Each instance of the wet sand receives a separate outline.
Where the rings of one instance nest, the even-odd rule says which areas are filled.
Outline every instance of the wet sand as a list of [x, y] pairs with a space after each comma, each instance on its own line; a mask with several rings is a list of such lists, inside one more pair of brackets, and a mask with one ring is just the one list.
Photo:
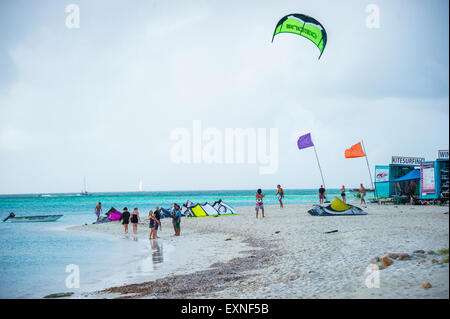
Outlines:
[[[286, 205], [283, 209], [276, 206], [266, 206], [266, 218], [255, 219], [254, 207], [237, 207], [238, 215], [213, 218], [183, 219], [181, 237], [172, 236], [171, 220], [163, 220], [163, 231], [159, 240], [167, 241], [176, 246], [182, 242], [194, 238], [205, 251], [211, 251], [221, 245], [214, 253], [200, 255], [190, 254], [182, 261], [183, 267], [140, 283], [114, 287], [84, 295], [93, 298], [300, 298], [449, 298], [449, 276], [448, 255], [427, 254], [430, 250], [436, 252], [449, 246], [449, 233], [448, 206], [402, 206], [370, 204], [362, 208], [369, 213], [365, 216], [314, 217], [307, 214], [312, 204]], [[393, 264], [380, 270], [373, 269], [374, 258], [383, 257], [389, 253], [406, 253], [411, 257], [403, 260], [392, 258]], [[77, 226], [78, 229], [121, 234], [122, 226], [117, 223]], [[205, 246], [201, 246], [201, 238], [216, 239]], [[433, 288], [427, 289], [421, 288], [424, 282], [430, 282]], [[149, 235], [146, 227], [140, 236], [144, 238]], [[424, 250], [425, 254], [412, 253], [417, 250]], [[196, 245], [188, 248], [195, 252]], [[325, 233], [334, 230], [338, 232]]]

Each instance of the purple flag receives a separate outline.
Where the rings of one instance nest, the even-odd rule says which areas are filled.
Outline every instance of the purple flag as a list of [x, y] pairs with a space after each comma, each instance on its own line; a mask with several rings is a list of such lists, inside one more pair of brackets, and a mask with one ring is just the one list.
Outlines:
[[314, 145], [311, 139], [311, 134], [309, 133], [304, 135], [303, 135], [299, 137], [297, 144], [299, 149], [302, 149], [310, 147]]

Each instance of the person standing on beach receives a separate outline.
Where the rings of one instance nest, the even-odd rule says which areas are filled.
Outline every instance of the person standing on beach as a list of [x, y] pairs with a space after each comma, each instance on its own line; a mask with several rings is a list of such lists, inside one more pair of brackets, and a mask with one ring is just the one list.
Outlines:
[[161, 215], [160, 210], [158, 205], [155, 209], [154, 216], [155, 214], [156, 221], [154, 233], [154, 238], [160, 238], [157, 236], [158, 228], [162, 227], [161, 226]]
[[149, 219], [149, 224], [150, 232], [149, 239], [156, 239], [155, 232], [155, 225], [157, 224], [155, 215], [154, 214], [152, 210], [150, 210], [149, 213], [148, 217]]
[[346, 200], [345, 187], [346, 186], [342, 185], [341, 192], [341, 196], [342, 198], [344, 203], [346, 203]]
[[360, 187], [359, 192], [361, 196], [361, 204], [365, 203], [363, 204], [366, 205], [366, 202], [364, 198], [366, 195], [366, 190], [364, 186], [362, 185], [364, 184], [360, 184]]
[[133, 233], [136, 234], [137, 234], [137, 230], [138, 224], [141, 220], [140, 219], [139, 213], [137, 208], [134, 208], [134, 209], [130, 216], [131, 216], [131, 218], [130, 220], [133, 226]]
[[284, 198], [284, 191], [279, 184], [278, 186], [277, 184], [277, 191], [276, 195], [278, 198], [280, 204], [280, 208], [284, 208], [283, 207], [282, 199]]
[[99, 221], [99, 218], [102, 212], [102, 206], [100, 201], [95, 208], [95, 213], [97, 217], [97, 221]]
[[413, 181], [410, 181], [410, 184], [408, 193], [410, 197], [410, 205], [412, 205], [414, 204], [416, 192], [416, 188], [415, 181], [411, 180]]
[[173, 235], [178, 236], [180, 236], [180, 231], [181, 231], [180, 227], [181, 221], [181, 212], [180, 207], [179, 205], [175, 203], [173, 207], [172, 214], [172, 221], [174, 229], [175, 234]]
[[318, 192], [319, 192], [319, 205], [323, 205], [324, 200], [325, 196], [325, 188], [321, 185]]
[[255, 193], [256, 201], [255, 209], [256, 213], [256, 218], [258, 218], [258, 213], [260, 208], [262, 213], [262, 218], [264, 218], [264, 211], [263, 198], [266, 196], [262, 194], [262, 190], [260, 189], [258, 189], [256, 195]]
[[128, 226], [129, 222], [130, 214], [127, 208], [125, 207], [123, 210], [123, 212], [120, 217], [119, 222], [122, 221], [123, 227], [124, 225], [124, 230], [125, 234], [128, 234]]

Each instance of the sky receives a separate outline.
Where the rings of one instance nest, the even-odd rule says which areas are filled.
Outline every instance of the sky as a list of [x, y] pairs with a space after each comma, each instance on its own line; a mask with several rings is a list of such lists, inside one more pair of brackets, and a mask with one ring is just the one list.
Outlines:
[[[327, 188], [370, 185], [371, 181], [365, 158], [344, 159], [344, 150], [363, 140], [373, 179], [375, 165], [390, 164], [392, 156], [422, 157], [435, 161], [438, 150], [449, 149], [449, 4], [446, 0], [420, 1], [298, 1], [60, 1], [2, 0], [0, 8], [0, 194], [80, 192], [85, 176], [89, 192], [137, 191], [140, 180], [145, 191], [274, 188], [280, 183], [285, 189], [316, 188], [322, 183], [313, 147], [299, 151], [295, 143], [300, 135], [311, 132]], [[256, 162], [177, 163], [170, 157], [176, 145], [184, 147], [193, 157], [198, 151], [194, 138], [195, 124], [200, 122], [203, 132], [215, 133], [215, 142], [225, 138], [226, 129], [266, 129], [266, 146], [272, 150], [274, 169], [268, 174], [261, 174], [259, 156]], [[328, 41], [322, 57], [312, 42], [292, 34], [280, 34], [271, 42], [274, 29], [279, 19], [290, 13], [306, 14], [320, 21], [327, 31]], [[70, 3], [79, 7], [79, 28], [69, 28], [66, 22], [73, 12], [65, 12]], [[378, 27], [369, 27], [367, 22], [375, 12], [367, 9], [370, 4], [376, 5], [379, 14]], [[173, 140], [174, 132], [181, 131], [189, 135], [189, 140]], [[268, 138], [271, 127], [277, 131], [274, 149]]]

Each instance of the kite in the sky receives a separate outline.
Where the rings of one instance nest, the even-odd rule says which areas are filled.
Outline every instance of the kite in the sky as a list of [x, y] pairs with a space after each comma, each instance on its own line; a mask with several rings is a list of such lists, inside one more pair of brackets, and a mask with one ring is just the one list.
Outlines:
[[327, 34], [325, 29], [320, 22], [313, 18], [306, 15], [300, 14], [289, 14], [282, 18], [277, 24], [273, 35], [272, 42], [274, 38], [277, 34], [284, 33], [291, 33], [299, 35], [308, 39], [314, 43], [318, 47], [320, 51], [319, 60], [325, 48], [327, 40]]

